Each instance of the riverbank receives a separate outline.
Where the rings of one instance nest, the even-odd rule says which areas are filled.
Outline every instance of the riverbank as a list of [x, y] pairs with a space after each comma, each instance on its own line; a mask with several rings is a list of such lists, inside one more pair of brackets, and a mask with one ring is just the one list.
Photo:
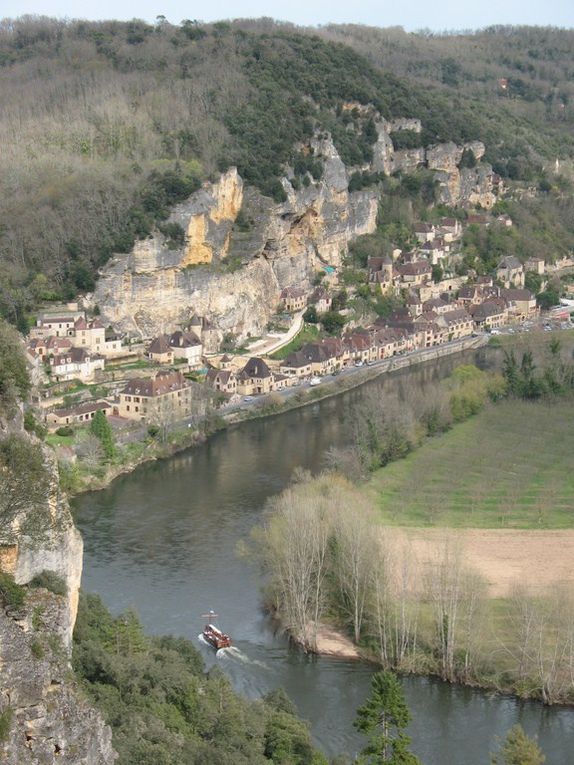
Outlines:
[[478, 337], [466, 338], [433, 348], [422, 350], [377, 362], [370, 366], [352, 367], [338, 375], [324, 378], [319, 386], [296, 390], [287, 388], [284, 399], [279, 400], [274, 396], [264, 397], [238, 409], [226, 412], [215, 412], [211, 422], [201, 424], [200, 429], [174, 428], [168, 436], [168, 440], [159, 442], [150, 438], [144, 443], [134, 444], [126, 455], [126, 461], [117, 464], [109, 463], [97, 472], [82, 474], [72, 466], [63, 468], [64, 487], [70, 496], [76, 496], [85, 492], [102, 490], [111, 484], [118, 477], [129, 473], [146, 463], [169, 458], [189, 448], [199, 445], [216, 432], [243, 422], [273, 416], [316, 403], [359, 387], [389, 372], [393, 372], [485, 346], [489, 339], [485, 334]]

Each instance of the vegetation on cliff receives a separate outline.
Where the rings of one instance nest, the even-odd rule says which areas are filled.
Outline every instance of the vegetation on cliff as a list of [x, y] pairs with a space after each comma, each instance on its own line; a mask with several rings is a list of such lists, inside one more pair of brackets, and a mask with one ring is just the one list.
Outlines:
[[284, 765], [326, 765], [326, 759], [312, 746], [308, 726], [296, 717], [293, 706], [282, 691], [275, 691], [260, 701], [252, 702], [237, 696], [222, 673], [216, 669], [206, 674], [201, 657], [190, 641], [182, 638], [146, 636], [135, 614], [131, 611], [113, 618], [97, 596], [81, 594], [74, 638], [73, 666], [86, 692], [113, 730], [113, 745], [119, 754], [118, 765], [242, 765], [262, 765], [269, 763]]
[[[220, 169], [236, 163], [247, 181], [279, 200], [285, 195], [278, 179], [287, 163], [293, 168], [296, 186], [321, 176], [322, 166], [314, 157], [296, 150], [296, 142], [310, 137], [314, 130], [330, 132], [346, 164], [359, 166], [370, 159], [376, 134], [371, 116], [344, 104], [373, 104], [384, 117], [416, 117], [423, 120], [422, 142], [481, 139], [487, 144], [490, 159], [500, 172], [514, 178], [538, 178], [545, 159], [571, 151], [569, 87], [564, 72], [564, 35], [556, 35], [557, 49], [550, 63], [548, 34], [514, 34], [512, 42], [529, 46], [535, 68], [524, 67], [523, 86], [511, 80], [511, 99], [498, 99], [486, 88], [469, 90], [463, 77], [431, 78], [432, 64], [406, 69], [402, 58], [380, 57], [388, 48], [365, 30], [362, 38], [353, 30], [321, 30], [321, 35], [266, 21], [200, 25], [187, 19], [178, 27], [161, 20], [154, 26], [139, 22], [69, 22], [30, 17], [0, 25], [0, 138], [4, 147], [0, 177], [0, 261], [5, 277], [0, 288], [0, 313], [24, 329], [29, 313], [39, 302], [92, 290], [97, 269], [115, 252], [124, 252], [166, 218], [169, 206], [182, 199]], [[472, 68], [484, 65], [472, 38], [456, 37], [459, 46], [472, 52]], [[427, 43], [426, 37], [409, 35], [418, 56]], [[550, 74], [542, 76], [543, 64], [558, 77], [558, 85], [549, 91]], [[430, 46], [440, 60], [440, 46], [452, 48], [451, 37]], [[440, 61], [435, 68], [449, 72], [457, 66]], [[530, 112], [546, 105], [531, 127]], [[417, 82], [422, 70], [426, 82]], [[353, 183], [364, 185], [363, 175]]]

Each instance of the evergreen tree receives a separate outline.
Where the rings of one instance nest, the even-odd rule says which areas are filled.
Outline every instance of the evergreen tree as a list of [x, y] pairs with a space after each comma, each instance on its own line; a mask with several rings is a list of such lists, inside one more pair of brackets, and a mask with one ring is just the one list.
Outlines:
[[503, 364], [503, 375], [507, 384], [509, 394], [513, 395], [517, 395], [519, 391], [519, 378], [517, 361], [513, 350], [509, 351], [505, 351], [505, 356]]
[[400, 684], [396, 676], [392, 672], [381, 671], [374, 675], [371, 682], [371, 694], [363, 706], [358, 709], [354, 727], [369, 736], [369, 742], [362, 752], [366, 759], [364, 761], [370, 765], [389, 763], [393, 765], [420, 765], [419, 759], [409, 751], [410, 739], [404, 732], [411, 718]]
[[500, 750], [492, 759], [492, 765], [543, 765], [546, 759], [535, 739], [529, 737], [524, 731], [520, 725], [515, 725], [508, 733], [506, 738]]
[[107, 459], [112, 459], [115, 454], [115, 446], [113, 432], [111, 426], [102, 410], [98, 410], [90, 423], [90, 432], [98, 438], [102, 446], [105, 455]]

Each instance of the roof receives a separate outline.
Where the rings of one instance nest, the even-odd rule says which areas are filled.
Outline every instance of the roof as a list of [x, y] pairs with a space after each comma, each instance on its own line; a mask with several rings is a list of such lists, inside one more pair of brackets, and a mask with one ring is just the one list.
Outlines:
[[520, 289], [501, 289], [501, 296], [507, 299], [512, 301], [516, 300], [521, 301], [529, 301], [534, 299], [533, 294], [527, 289]]
[[151, 378], [136, 378], [129, 380], [122, 392], [127, 395], [140, 395], [146, 397], [152, 397], [162, 395], [175, 390], [180, 390], [190, 386], [190, 384], [179, 371], [161, 371]]
[[289, 354], [281, 364], [280, 366], [285, 367], [296, 368], [308, 366], [310, 362], [309, 360], [302, 351], [296, 351]]
[[173, 333], [168, 339], [169, 346], [173, 348], [187, 348], [201, 345], [201, 342], [195, 333], [190, 331], [186, 332], [179, 330]]
[[433, 298], [428, 300], [423, 303], [423, 308], [425, 311], [429, 310], [433, 310], [436, 308], [440, 308], [444, 307], [448, 305], [448, 303], [444, 301], [440, 298]]
[[432, 224], [426, 223], [417, 223], [419, 224], [415, 224], [414, 229], [416, 233], [431, 233], [434, 231], [434, 227]]
[[231, 370], [219, 370], [214, 368], [210, 368], [207, 373], [207, 380], [212, 383], [218, 380], [222, 384], [227, 384], [232, 376], [235, 376]]
[[478, 305], [471, 307], [470, 312], [474, 319], [485, 319], [495, 315], [499, 315], [505, 311], [505, 307], [502, 301], [494, 300], [490, 300]]
[[264, 378], [271, 377], [272, 373], [266, 363], [262, 359], [252, 356], [241, 371], [241, 375], [252, 378]]
[[306, 293], [305, 289], [298, 287], [287, 287], [282, 290], [281, 295], [281, 299], [290, 298], [294, 298], [305, 297]]
[[152, 341], [148, 349], [148, 353], [153, 354], [162, 354], [171, 353], [171, 349], [167, 335], [160, 335]]
[[313, 303], [317, 302], [321, 300], [329, 300], [330, 298], [328, 291], [322, 286], [318, 286], [312, 294], [310, 298], [310, 302]]
[[505, 256], [500, 262], [497, 268], [500, 269], [511, 269], [522, 268], [522, 264], [520, 260], [514, 256]]
[[68, 408], [55, 409], [53, 412], [56, 416], [61, 417], [71, 416], [83, 414], [111, 408], [111, 404], [104, 400], [94, 401], [86, 402], [74, 407]]
[[448, 324], [457, 323], [463, 321], [467, 321], [471, 320], [471, 317], [467, 310], [463, 308], [459, 309], [455, 309], [450, 311], [444, 312], [441, 316]]
[[431, 266], [428, 261], [424, 260], [425, 261], [418, 261], [404, 264], [397, 267], [398, 272], [402, 275], [419, 275], [432, 272]]

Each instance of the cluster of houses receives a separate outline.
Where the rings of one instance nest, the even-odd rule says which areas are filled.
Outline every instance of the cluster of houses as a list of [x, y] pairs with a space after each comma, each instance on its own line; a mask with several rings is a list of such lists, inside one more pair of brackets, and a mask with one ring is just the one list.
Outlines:
[[37, 318], [36, 325], [31, 328], [26, 346], [28, 356], [33, 365], [43, 364], [51, 379], [57, 382], [78, 379], [84, 382], [93, 381], [97, 371], [104, 369], [106, 359], [122, 356], [125, 352], [120, 337], [107, 334], [104, 327], [97, 318], [89, 320], [83, 311], [79, 311], [72, 303], [67, 310], [62, 310], [57, 313], [44, 313]]

